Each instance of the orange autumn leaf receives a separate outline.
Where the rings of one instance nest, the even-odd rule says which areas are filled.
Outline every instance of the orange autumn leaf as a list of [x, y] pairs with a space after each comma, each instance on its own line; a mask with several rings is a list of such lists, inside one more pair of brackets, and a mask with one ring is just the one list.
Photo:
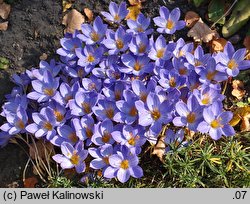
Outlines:
[[223, 38], [219, 38], [217, 39], [213, 39], [211, 42], [211, 51], [212, 53], [217, 52], [223, 52], [224, 48], [227, 43], [227, 42], [228, 41]]
[[240, 127], [241, 131], [249, 131], [250, 129], [249, 121], [250, 117], [250, 106], [246, 106], [244, 107], [240, 107], [238, 108], [234, 111], [232, 120], [230, 121], [230, 125], [234, 127], [235, 126], [239, 124], [241, 121]]
[[186, 14], [184, 19], [186, 23], [186, 26], [190, 28], [194, 26], [197, 21], [199, 21], [200, 17], [196, 12], [192, 11], [188, 11]]
[[132, 20], [136, 20], [138, 16], [141, 12], [141, 5], [134, 5], [136, 6], [132, 6], [128, 7], [129, 12], [127, 16], [126, 15], [126, 20], [130, 19]]
[[244, 90], [244, 85], [242, 81], [238, 80], [233, 80], [232, 85], [233, 90], [232, 91], [232, 95], [234, 96], [239, 100], [240, 100], [245, 96], [246, 92], [245, 88]]
[[94, 15], [92, 11], [93, 10], [91, 10], [88, 8], [84, 8], [84, 13], [87, 17], [89, 22], [90, 20], [90, 22], [93, 21]]
[[35, 188], [35, 186], [38, 182], [37, 178], [33, 176], [34, 177], [31, 177], [24, 179], [23, 183], [24, 181], [24, 188]]
[[132, 6], [141, 5], [141, 3], [145, 1], [146, 0], [128, 0], [130, 5]]

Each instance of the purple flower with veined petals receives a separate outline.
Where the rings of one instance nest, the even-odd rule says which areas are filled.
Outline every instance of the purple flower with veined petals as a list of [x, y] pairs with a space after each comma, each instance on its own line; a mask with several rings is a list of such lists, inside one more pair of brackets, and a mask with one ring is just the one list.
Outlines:
[[194, 97], [195, 95], [200, 105], [208, 106], [212, 104], [217, 101], [223, 102], [222, 101], [224, 100], [225, 96], [221, 94], [220, 93], [221, 90], [219, 88], [219, 90], [210, 86], [203, 85], [200, 90], [196, 89], [193, 91]]
[[131, 32], [135, 34], [142, 33], [146, 33], [148, 35], [152, 33], [153, 29], [149, 29], [147, 30], [148, 26], [149, 28], [150, 22], [150, 18], [146, 18], [142, 13], [140, 13], [135, 21], [130, 19], [127, 20], [127, 24], [129, 28], [128, 30], [127, 28], [127, 32]]
[[182, 58], [177, 58], [173, 57], [172, 60], [173, 68], [177, 71], [180, 76], [186, 76], [186, 77], [190, 76], [190, 75], [192, 71], [192, 69], [190, 69], [190, 66], [186, 67], [185, 65], [186, 63], [186, 59]]
[[173, 51], [175, 48], [175, 43], [169, 43], [167, 44], [165, 39], [161, 34], [156, 40], [151, 49], [148, 55], [150, 59], [154, 60], [157, 67], [158, 66], [162, 66], [166, 60], [169, 60], [173, 55]]
[[94, 158], [90, 163], [90, 167], [93, 169], [102, 169], [102, 174], [105, 175], [105, 172], [107, 168], [109, 165], [109, 158], [114, 152], [113, 146], [109, 144], [104, 144], [106, 145], [103, 145], [98, 148], [89, 148], [88, 151], [90, 155]]
[[215, 102], [210, 106], [204, 109], [203, 112], [204, 121], [203, 121], [199, 124], [198, 129], [201, 133], [209, 133], [212, 139], [216, 140], [220, 139], [222, 135], [227, 136], [232, 136], [236, 133], [235, 132], [232, 126], [228, 125], [233, 116], [233, 113], [228, 111], [223, 112], [222, 109], [222, 104], [219, 102]]
[[75, 95], [75, 98], [68, 101], [71, 112], [71, 114], [75, 116], [81, 116], [89, 114], [92, 114], [92, 110], [96, 103], [97, 103], [98, 97], [97, 93], [93, 92], [88, 92], [90, 93], [85, 92], [83, 89], [79, 89]]
[[170, 12], [167, 7], [163, 6], [161, 7], [160, 8], [160, 16], [158, 17], [153, 18], [154, 23], [158, 26], [157, 31], [160, 33], [164, 33], [171, 34], [175, 33], [176, 30], [180, 30], [184, 28], [186, 24], [185, 23], [183, 20], [179, 21], [180, 15], [180, 10], [181, 9], [177, 8], [174, 9]]
[[54, 100], [51, 100], [48, 105], [49, 106], [47, 107], [51, 109], [56, 120], [57, 125], [61, 125], [65, 123], [68, 118], [70, 118], [70, 114], [69, 116], [68, 112], [64, 106]]
[[111, 1], [109, 5], [109, 11], [110, 13], [102, 11], [101, 14], [108, 20], [112, 22], [119, 23], [126, 17], [129, 11], [128, 11], [126, 7], [126, 3], [125, 2], [121, 2], [119, 5], [119, 8], [118, 5], [116, 3]]
[[173, 53], [176, 58], [185, 57], [187, 52], [192, 53], [194, 45], [192, 44], [194, 43], [188, 43], [186, 44], [184, 40], [181, 38], [177, 40], [175, 49], [174, 49]]
[[149, 43], [148, 36], [144, 33], [140, 33], [138, 34], [132, 38], [132, 40], [129, 45], [129, 48], [131, 52], [135, 55], [142, 56], [148, 52], [149, 50]]
[[200, 71], [205, 68], [206, 65], [208, 61], [211, 57], [211, 55], [209, 54], [204, 54], [204, 52], [201, 46], [200, 45], [195, 49], [194, 54], [192, 54], [189, 52], [185, 53], [187, 54], [185, 55], [188, 62], [184, 64], [191, 70], [195, 70], [198, 75]]
[[64, 142], [67, 142], [71, 144], [71, 145], [75, 145], [79, 140], [79, 139], [76, 134], [76, 132], [74, 128], [68, 125], [62, 125], [57, 128], [57, 131], [58, 135], [55, 135], [51, 140], [50, 138], [50, 142], [56, 146], [62, 146], [60, 145]]
[[89, 74], [92, 68], [92, 66], [83, 67], [76, 65], [74, 66], [65, 66], [64, 70], [66, 73], [68, 75], [73, 78], [82, 78]]
[[150, 92], [147, 97], [146, 104], [142, 101], [140, 100], [135, 102], [136, 107], [138, 111], [139, 119], [138, 123], [143, 126], [145, 127], [150, 126], [150, 129], [155, 136], [159, 134], [162, 128], [162, 124], [166, 124], [170, 122], [172, 119], [172, 113], [171, 115], [172, 109], [172, 105], [170, 105], [168, 101], [166, 101], [160, 102], [159, 96], [157, 94]]
[[81, 173], [85, 171], [86, 167], [86, 165], [84, 161], [87, 158], [88, 152], [89, 151], [85, 150], [82, 142], [78, 142], [76, 146], [74, 148], [70, 143], [66, 142], [63, 142], [61, 146], [61, 148], [62, 154], [57, 154], [52, 157], [57, 163], [59, 163], [63, 170], [64, 169], [70, 169], [74, 167], [76, 168], [77, 173]]
[[93, 118], [91, 117], [93, 116], [86, 115], [88, 116], [83, 116], [81, 119], [77, 118], [72, 119], [72, 123], [76, 131], [76, 134], [77, 136], [80, 140], [85, 141], [86, 139], [86, 145], [89, 146], [92, 144], [91, 138], [95, 132], [94, 125], [95, 123]]
[[63, 105], [65, 105], [66, 109], [68, 106], [68, 104], [69, 100], [73, 99], [75, 96], [76, 92], [80, 89], [80, 85], [79, 82], [74, 83], [71, 88], [67, 83], [63, 82], [62, 82], [59, 88], [59, 90], [55, 95], [53, 98], [55, 100], [59, 103]]
[[113, 120], [113, 118], [118, 111], [118, 110], [115, 103], [113, 101], [109, 101], [105, 99], [100, 99], [98, 102], [97, 106], [93, 107], [92, 109], [94, 113], [97, 117], [98, 119], [102, 121], [106, 119], [107, 118]]
[[95, 145], [100, 146], [101, 146], [105, 144], [113, 144], [115, 142], [113, 138], [114, 131], [117, 131], [117, 128], [118, 130], [120, 125], [117, 126], [117, 127], [113, 125], [113, 123], [110, 119], [106, 119], [103, 121], [98, 123], [95, 128], [95, 132], [92, 138], [92, 141]]
[[176, 132], [176, 133], [172, 130], [171, 129], [167, 129], [165, 133], [165, 135], [166, 135], [164, 140], [166, 144], [172, 145], [171, 144], [177, 141], [178, 142], [182, 142], [184, 138], [184, 131], [182, 129]]
[[173, 124], [178, 127], [183, 127], [185, 126], [191, 130], [196, 132], [198, 124], [202, 121], [202, 111], [201, 107], [198, 102], [195, 96], [194, 95], [190, 95], [187, 101], [187, 104], [182, 101], [177, 102], [175, 106], [176, 112], [180, 115], [173, 119]]
[[230, 42], [227, 42], [227, 43], [224, 48], [224, 51], [219, 53], [215, 56], [216, 62], [218, 63], [217, 68], [218, 70], [222, 72], [225, 71], [229, 76], [233, 76], [234, 77], [238, 75], [240, 70], [244, 70], [250, 68], [250, 61], [248, 60], [244, 60], [246, 52], [246, 49], [244, 48], [240, 49], [236, 51], [235, 50], [233, 46]]
[[138, 96], [141, 101], [146, 102], [147, 97], [149, 93], [154, 91], [156, 87], [156, 82], [154, 80], [150, 80], [147, 84], [147, 86], [144, 85], [142, 81], [138, 80], [133, 80], [132, 83], [131, 82], [133, 92]]
[[118, 101], [123, 99], [123, 91], [127, 89], [128, 89], [127, 84], [122, 81], [119, 81], [115, 82], [112, 86], [108, 87], [104, 87], [102, 90], [103, 93], [107, 100], [112, 101]]
[[185, 84], [186, 80], [186, 77], [180, 76], [175, 70], [171, 71], [170, 72], [166, 70], [162, 70], [160, 74], [161, 79], [160, 77], [159, 83], [163, 88], [167, 90], [167, 92], [177, 88], [177, 89], [181, 86]]
[[14, 135], [10, 135], [8, 132], [0, 131], [0, 147], [2, 148], [7, 145], [9, 141], [13, 136]]
[[227, 79], [228, 78], [226, 74], [217, 70], [218, 64], [217, 66], [214, 58], [210, 58], [208, 61], [206, 67], [205, 65], [205, 69], [201, 69], [201, 71], [199, 73], [200, 77], [199, 80], [204, 84], [211, 84], [211, 82], [221, 82]]
[[115, 134], [113, 134], [113, 136], [114, 140], [122, 145], [124, 145], [130, 148], [131, 153], [136, 155], [140, 154], [141, 150], [141, 146], [146, 142], [147, 138], [144, 136], [145, 132], [144, 128], [141, 126], [137, 126], [133, 127], [129, 125], [124, 125], [123, 128], [122, 132], [118, 132]]
[[84, 67], [86, 72], [90, 72], [93, 68], [93, 67], [99, 63], [102, 57], [103, 53], [103, 49], [102, 47], [94, 48], [93, 46], [87, 45], [82, 49], [83, 48], [76, 48], [76, 54], [79, 59], [78, 61], [78, 65]]
[[108, 167], [107, 168], [105, 172], [104, 177], [108, 178], [112, 178], [117, 177], [120, 182], [125, 183], [130, 177], [131, 176], [135, 178], [139, 178], [143, 176], [143, 172], [142, 168], [138, 166], [139, 161], [137, 156], [133, 154], [132, 155], [129, 149], [124, 147], [124, 148], [121, 149], [124, 151], [117, 151], [117, 153], [110, 156], [109, 158], [109, 162], [110, 166]]
[[59, 77], [53, 78], [51, 72], [45, 69], [42, 80], [36, 79], [38, 80], [33, 80], [31, 83], [34, 90], [27, 95], [27, 98], [31, 99], [36, 100], [40, 103], [40, 102], [44, 102], [47, 101], [54, 96], [59, 85]]
[[32, 118], [34, 122], [34, 123], [29, 124], [26, 128], [26, 131], [30, 133], [35, 135], [35, 137], [40, 138], [46, 135], [47, 140], [49, 140], [53, 138], [56, 134], [56, 132], [54, 129], [56, 125], [56, 120], [54, 116], [53, 111], [49, 108], [42, 108], [40, 112], [41, 113], [34, 112], [36, 113], [32, 113]]
[[108, 38], [103, 40], [103, 44], [109, 49], [109, 54], [112, 55], [116, 54], [120, 52], [124, 52], [128, 49], [128, 45], [131, 40], [132, 37], [131, 34], [126, 33], [124, 29], [121, 27], [119, 27], [116, 32], [112, 31], [113, 30], [108, 30], [106, 34], [107, 37]]
[[92, 75], [93, 76], [91, 76], [88, 78], [83, 78], [82, 81], [83, 88], [84, 88], [86, 92], [97, 92], [99, 93], [101, 89], [102, 85], [102, 80]]
[[67, 37], [67, 36], [63, 38], [60, 40], [61, 48], [57, 49], [57, 54], [58, 54], [66, 59], [66, 61], [70, 60], [74, 60], [72, 59], [76, 58], [75, 51], [76, 48], [80, 48], [82, 45], [82, 43], [80, 39], [76, 38], [76, 35], [79, 34], [79, 31], [76, 30], [74, 33]]
[[2, 131], [7, 132], [11, 135], [15, 135], [15, 134], [24, 132], [26, 124], [28, 121], [28, 117], [26, 112], [19, 104], [19, 106], [15, 115], [13, 114], [8, 114], [6, 115], [7, 123], [3, 124], [0, 128]]
[[99, 16], [97, 16], [94, 21], [92, 26], [88, 24], [82, 24], [81, 28], [82, 30], [82, 34], [78, 34], [77, 37], [88, 45], [93, 45], [93, 44], [101, 42], [103, 38], [105, 35], [107, 29], [107, 25], [102, 23], [104, 22], [102, 20]]
[[124, 90], [123, 92], [124, 100], [120, 100], [116, 102], [116, 107], [121, 111], [117, 113], [116, 114], [114, 117], [114, 121], [121, 123], [131, 124], [135, 122], [137, 120], [138, 116], [138, 112], [135, 106], [135, 101], [139, 100], [138, 99], [138, 97], [130, 90]]
[[150, 61], [150, 60], [146, 55], [142, 56], [135, 56], [131, 54], [123, 54], [121, 58], [121, 59], [125, 66], [119, 67], [119, 69], [121, 72], [129, 74], [133, 74], [137, 76], [140, 76], [145, 73], [151, 73], [154, 67], [153, 63], [151, 62]]

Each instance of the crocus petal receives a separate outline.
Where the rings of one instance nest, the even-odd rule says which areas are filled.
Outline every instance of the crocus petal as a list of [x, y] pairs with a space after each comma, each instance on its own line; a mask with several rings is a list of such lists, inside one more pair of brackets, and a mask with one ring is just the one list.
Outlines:
[[133, 167], [129, 169], [130, 171], [131, 176], [135, 178], [141, 178], [143, 175], [143, 171], [141, 167], [137, 166], [136, 166], [134, 167]]
[[124, 170], [125, 169], [119, 169], [117, 173], [117, 177], [120, 182], [125, 183], [127, 180], [128, 182], [128, 180], [130, 176], [130, 171], [128, 169]]
[[235, 135], [235, 131], [232, 126], [228, 125], [224, 125], [222, 129], [222, 131], [223, 135], [227, 136], [231, 136]]
[[103, 173], [104, 173], [104, 177], [107, 178], [114, 178], [115, 176], [115, 174], [116, 172], [118, 170], [110, 166], [108, 167], [107, 167]]

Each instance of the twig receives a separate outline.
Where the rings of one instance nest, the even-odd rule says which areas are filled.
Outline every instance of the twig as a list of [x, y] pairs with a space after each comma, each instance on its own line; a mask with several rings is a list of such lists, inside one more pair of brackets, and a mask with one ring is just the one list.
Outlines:
[[235, 0], [231, 6], [229, 8], [217, 21], [213, 23], [211, 27], [210, 26], [211, 29], [214, 28], [215, 25], [223, 18], [228, 15], [228, 14], [236, 3], [239, 1], [237, 0]]

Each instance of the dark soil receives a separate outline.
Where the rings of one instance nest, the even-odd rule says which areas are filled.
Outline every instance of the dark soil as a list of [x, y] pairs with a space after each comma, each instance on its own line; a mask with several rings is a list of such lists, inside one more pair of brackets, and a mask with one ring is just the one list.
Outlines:
[[[39, 63], [39, 57], [44, 53], [48, 54], [48, 59], [55, 57], [55, 51], [60, 45], [59, 41], [63, 34], [63, 26], [61, 25], [62, 17], [62, 0], [12, 0], [11, 11], [8, 21], [9, 21], [9, 26], [7, 31], [0, 31], [0, 57], [4, 57], [10, 60], [11, 64], [9, 69], [5, 70], [0, 70], [0, 106], [4, 101], [4, 95], [10, 92], [13, 86], [10, 79], [11, 74], [21, 72], [32, 67], [38, 67]], [[28, 159], [23, 150], [16, 144], [10, 144], [0, 150], [0, 187], [22, 187], [22, 174], [26, 163]], [[170, 10], [178, 6], [182, 12], [182, 18], [184, 18], [184, 14], [190, 10], [196, 11], [204, 19], [207, 8], [207, 4], [197, 9], [192, 4], [188, 4], [187, 0], [148, 0], [143, 3], [143, 8], [142, 12], [149, 17], [153, 17], [158, 15], [159, 6], [167, 6]], [[100, 15], [100, 11], [108, 10], [109, 0], [76, 0], [73, 5], [78, 11], [82, 11], [86, 7], [90, 9], [94, 12], [95, 16]], [[186, 29], [176, 34], [176, 40], [180, 37], [187, 39], [186, 34], [188, 30]], [[241, 34], [241, 39], [244, 38], [245, 29]], [[0, 125], [3, 123], [0, 117]], [[116, 0], [114, 2], [120, 2], [122, 1]]]

